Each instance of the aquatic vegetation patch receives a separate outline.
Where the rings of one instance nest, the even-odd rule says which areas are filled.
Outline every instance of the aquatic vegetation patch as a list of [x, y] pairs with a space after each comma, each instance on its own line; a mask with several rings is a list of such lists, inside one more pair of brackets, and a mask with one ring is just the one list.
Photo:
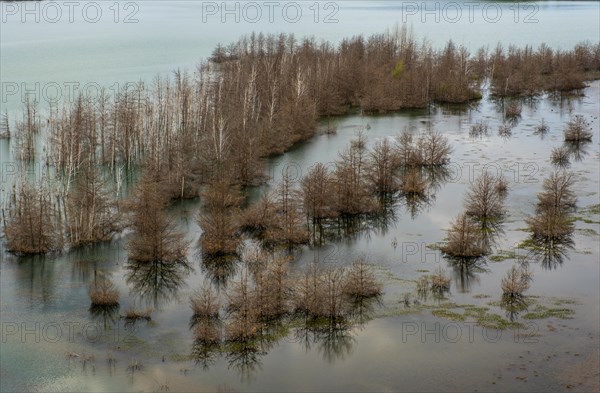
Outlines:
[[464, 321], [465, 319], [465, 315], [445, 309], [435, 309], [431, 311], [432, 315], [436, 316], [437, 317], [448, 319], [455, 321]]
[[581, 234], [585, 236], [593, 237], [597, 237], [600, 236], [600, 235], [596, 230], [589, 228], [579, 228], [575, 230], [576, 232]]
[[600, 215], [600, 204], [595, 204], [597, 205], [592, 205], [585, 208], [580, 211], [591, 214]]
[[573, 309], [565, 308], [548, 308], [542, 305], [537, 305], [532, 311], [528, 313], [523, 315], [523, 319], [547, 319], [551, 318], [566, 319], [572, 319], [575, 312]]
[[476, 319], [477, 324], [485, 328], [491, 328], [500, 330], [511, 329], [517, 329], [522, 328], [525, 326], [521, 323], [507, 320], [499, 315], [492, 313], [480, 313]]
[[510, 321], [495, 313], [489, 311], [489, 307], [482, 307], [471, 305], [462, 305], [458, 306], [453, 304], [454, 307], [448, 308], [436, 308], [431, 311], [432, 315], [441, 318], [449, 319], [455, 321], [471, 321], [482, 327], [502, 330], [510, 328], [514, 329], [523, 327], [523, 324], [518, 322]]
[[489, 256], [488, 259], [492, 262], [504, 262], [502, 261], [508, 260], [517, 259], [518, 255], [518, 254], [513, 251], [503, 251], [499, 253]]

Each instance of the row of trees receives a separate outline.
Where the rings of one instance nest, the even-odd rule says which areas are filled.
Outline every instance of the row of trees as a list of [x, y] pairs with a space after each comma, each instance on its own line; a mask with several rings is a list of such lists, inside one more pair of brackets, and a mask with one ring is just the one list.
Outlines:
[[530, 46], [519, 48], [511, 46], [505, 51], [500, 45], [487, 57], [487, 69], [493, 94], [501, 97], [520, 96], [535, 96], [545, 91], [560, 92], [568, 91], [585, 87], [585, 81], [598, 78], [600, 67], [600, 44], [580, 43], [571, 50], [555, 50], [543, 43], [537, 50]]
[[347, 331], [354, 323], [364, 321], [357, 313], [365, 310], [372, 301], [381, 295], [382, 286], [375, 277], [370, 267], [363, 258], [358, 260], [348, 267], [321, 268], [314, 264], [307, 267], [304, 271], [293, 273], [289, 271], [289, 257], [277, 254], [268, 255], [257, 249], [245, 254], [242, 271], [225, 292], [217, 293], [209, 287], [204, 287], [191, 297], [190, 302], [193, 313], [190, 325], [195, 337], [196, 351], [205, 361], [208, 354], [220, 350], [224, 346], [247, 346], [251, 348], [265, 336], [273, 335], [273, 326], [287, 336], [289, 327], [312, 326], [313, 330]]
[[122, 164], [128, 167], [148, 158], [168, 181], [172, 197], [191, 197], [199, 195], [198, 184], [207, 181], [214, 174], [231, 169], [231, 180], [241, 185], [254, 184], [261, 179], [260, 157], [284, 151], [296, 142], [311, 137], [315, 131], [317, 118], [344, 114], [357, 107], [366, 112], [384, 112], [406, 108], [423, 108], [434, 102], [463, 102], [480, 97], [479, 87], [484, 78], [490, 78], [493, 92], [501, 96], [537, 94], [545, 90], [565, 90], [583, 87], [583, 81], [597, 76], [600, 71], [600, 45], [581, 44], [569, 51], [555, 51], [543, 45], [535, 52], [530, 46], [520, 49], [511, 46], [506, 52], [499, 46], [492, 54], [481, 48], [474, 54], [450, 41], [442, 50], [436, 50], [426, 44], [419, 45], [406, 27], [366, 38], [362, 36], [344, 40], [337, 46], [311, 39], [298, 40], [292, 35], [272, 35], [252, 34], [225, 48], [218, 47], [211, 61], [203, 62], [193, 74], [176, 71], [172, 78], [157, 77], [151, 87], [143, 84], [129, 85], [114, 97], [102, 90], [94, 99], [81, 97], [66, 107], [53, 106], [46, 123], [38, 120], [34, 103], [27, 104], [22, 121], [13, 134], [20, 135], [26, 147], [24, 157], [32, 158], [31, 135], [43, 122], [50, 127], [45, 159], [71, 177], [83, 160], [109, 164], [113, 168]]
[[280, 183], [273, 192], [264, 194], [260, 200], [244, 211], [239, 226], [270, 246], [283, 245], [289, 248], [312, 240], [318, 243], [322, 242], [326, 228], [339, 225], [343, 221], [357, 216], [381, 213], [385, 206], [398, 197], [424, 194], [432, 187], [435, 180], [426, 178], [431, 168], [444, 167], [449, 161], [450, 147], [447, 139], [433, 130], [422, 134], [415, 142], [412, 135], [405, 131], [392, 142], [387, 139], [379, 140], [369, 149], [362, 133], [343, 151], [339, 153], [338, 160], [330, 165], [318, 163], [299, 181], [294, 182], [288, 173], [284, 173]]

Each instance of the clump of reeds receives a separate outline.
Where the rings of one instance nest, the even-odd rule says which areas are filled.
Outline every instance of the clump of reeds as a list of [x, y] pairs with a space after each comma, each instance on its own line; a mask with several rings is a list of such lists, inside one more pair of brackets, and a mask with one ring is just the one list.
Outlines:
[[504, 177], [499, 177], [497, 178], [496, 179], [495, 185], [494, 187], [496, 192], [500, 194], [501, 196], [505, 196], [508, 192], [509, 187], [508, 186], [508, 180]]
[[472, 137], [479, 137], [487, 135], [489, 130], [489, 125], [486, 121], [480, 120], [480, 121], [472, 125], [471, 125], [470, 129], [469, 134]]
[[543, 136], [544, 135], [549, 131], [549, 128], [544, 119], [542, 118], [540, 122], [535, 128], [535, 133]]
[[95, 283], [90, 284], [88, 292], [92, 306], [113, 306], [119, 304], [119, 291], [111, 281], [106, 278], [97, 280]]
[[152, 311], [150, 308], [146, 309], [142, 309], [130, 308], [126, 310], [123, 318], [128, 322], [134, 322], [138, 320], [142, 320], [151, 321], [151, 317]]
[[429, 286], [431, 290], [437, 293], [444, 293], [450, 289], [450, 278], [448, 278], [445, 272], [440, 268], [433, 274], [429, 276]]
[[564, 131], [564, 140], [567, 142], [580, 142], [591, 141], [593, 136], [593, 132], [589, 129], [590, 125], [589, 124], [582, 115], [577, 115], [569, 121]]
[[505, 110], [505, 116], [510, 119], [515, 119], [521, 116], [522, 107], [520, 106], [518, 102], [512, 101], [506, 105]]
[[504, 298], [521, 298], [525, 292], [529, 289], [533, 276], [524, 263], [518, 267], [514, 264], [501, 281], [501, 286]]
[[508, 124], [503, 124], [499, 126], [498, 133], [499, 136], [506, 139], [510, 138], [512, 135], [512, 125]]
[[566, 146], [561, 146], [563, 147], [558, 147], [553, 149], [551, 153], [551, 160], [552, 164], [560, 168], [565, 168], [570, 166], [570, 156], [571, 154], [569, 150]]

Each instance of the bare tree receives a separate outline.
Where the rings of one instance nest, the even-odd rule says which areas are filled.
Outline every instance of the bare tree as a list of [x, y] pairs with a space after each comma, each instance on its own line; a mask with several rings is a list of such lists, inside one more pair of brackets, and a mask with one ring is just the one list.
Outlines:
[[467, 194], [465, 202], [466, 206], [466, 213], [474, 218], [482, 224], [482, 227], [488, 224], [492, 224], [500, 222], [505, 217], [505, 209], [504, 205], [505, 195], [499, 191], [498, 186], [499, 179], [486, 171], [473, 183]]
[[121, 230], [121, 217], [117, 208], [117, 204], [106, 180], [102, 179], [95, 166], [84, 166], [73, 183], [73, 189], [69, 191], [67, 198], [67, 229], [68, 241], [72, 246], [76, 246], [110, 240], [114, 234]]
[[43, 183], [34, 186], [23, 180], [14, 198], [14, 202], [9, 211], [9, 219], [4, 232], [7, 239], [7, 250], [17, 254], [45, 254], [52, 251], [59, 251], [62, 247], [62, 235], [57, 222], [48, 186]]
[[374, 192], [382, 196], [391, 194], [395, 192], [399, 189], [399, 182], [397, 176], [397, 169], [399, 160], [394, 149], [387, 139], [383, 139], [376, 142], [369, 154], [369, 160], [367, 170], [367, 177], [369, 182], [369, 186]]
[[591, 141], [593, 134], [590, 130], [590, 125], [589, 124], [582, 115], [577, 115], [569, 121], [564, 131], [564, 137], [565, 141], [570, 142], [574, 142]]
[[10, 139], [11, 135], [10, 126], [9, 124], [8, 113], [5, 111], [0, 119], [0, 139]]
[[453, 257], [470, 258], [475, 258], [483, 256], [487, 253], [486, 248], [482, 244], [481, 226], [466, 213], [461, 213], [452, 224], [450, 229], [447, 232], [447, 236], [446, 243], [441, 247], [441, 251], [446, 254]]
[[238, 206], [241, 200], [237, 187], [233, 186], [227, 178], [223, 178], [213, 180], [202, 194], [204, 202], [204, 208], [199, 217], [199, 223], [203, 231], [201, 239], [202, 247], [204, 253], [214, 255], [221, 254], [236, 254], [239, 245], [238, 226], [235, 218], [239, 210]]
[[522, 298], [524, 292], [528, 290], [533, 277], [531, 272], [528, 269], [526, 265], [523, 264], [518, 267], [513, 265], [501, 282], [501, 286], [504, 298]]
[[130, 225], [134, 231], [127, 247], [130, 260], [137, 262], [143, 262], [186, 263], [188, 243], [181, 232], [177, 231], [173, 219], [169, 217], [164, 210], [168, 201], [160, 182], [151, 175], [146, 175], [139, 183], [129, 204], [132, 215]]

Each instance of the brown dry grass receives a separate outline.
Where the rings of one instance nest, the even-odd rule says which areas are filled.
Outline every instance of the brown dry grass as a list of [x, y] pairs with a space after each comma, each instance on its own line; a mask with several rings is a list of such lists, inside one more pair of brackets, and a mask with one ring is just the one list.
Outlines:
[[140, 309], [130, 308], [126, 310], [125, 309], [124, 319], [129, 322], [134, 322], [141, 319], [148, 321], [152, 320], [151, 319], [152, 310], [148, 308], [149, 309]]
[[100, 279], [95, 283], [90, 284], [88, 291], [92, 306], [111, 306], [119, 304], [119, 291], [111, 281], [105, 278]]

